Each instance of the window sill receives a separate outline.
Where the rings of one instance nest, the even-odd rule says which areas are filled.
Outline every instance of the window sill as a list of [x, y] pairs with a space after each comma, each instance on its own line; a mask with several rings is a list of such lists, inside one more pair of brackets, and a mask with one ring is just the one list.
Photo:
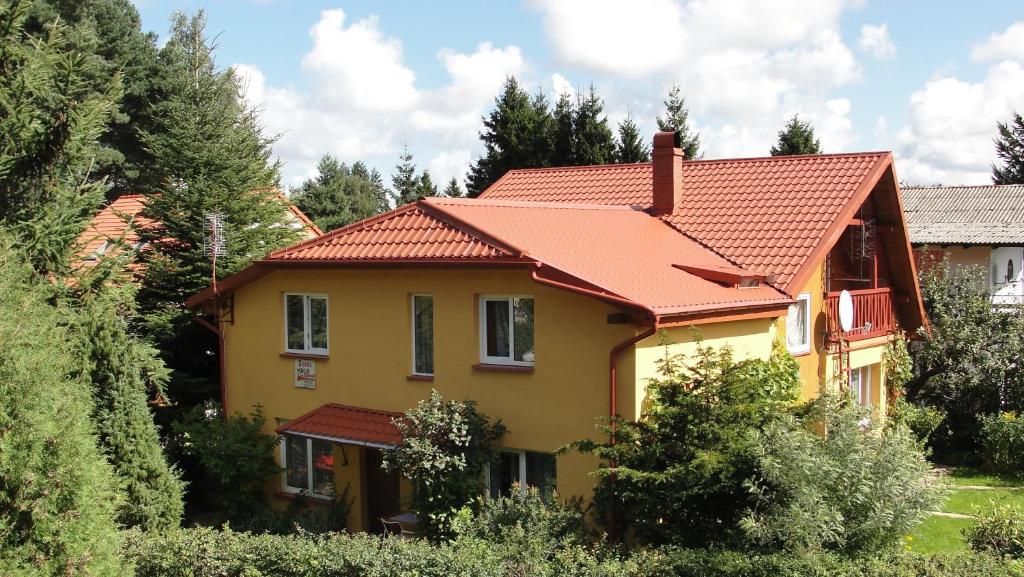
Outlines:
[[407, 380], [411, 381], [434, 382], [434, 375], [415, 374], [411, 374], [406, 377]]
[[278, 499], [293, 501], [298, 501], [310, 503], [325, 504], [329, 503], [332, 499], [332, 497], [309, 494], [304, 495], [296, 492], [291, 492], [282, 490], [278, 490], [274, 495]]
[[796, 358], [807, 356], [811, 354], [811, 350], [804, 350], [806, 351], [794, 352], [790, 352], [790, 355]]
[[280, 358], [306, 359], [313, 360], [325, 360], [329, 359], [329, 355], [323, 354], [300, 353], [288, 352], [284, 352], [280, 354]]
[[473, 370], [502, 372], [521, 373], [534, 373], [534, 367], [525, 365], [510, 365], [486, 363], [479, 363], [472, 365]]

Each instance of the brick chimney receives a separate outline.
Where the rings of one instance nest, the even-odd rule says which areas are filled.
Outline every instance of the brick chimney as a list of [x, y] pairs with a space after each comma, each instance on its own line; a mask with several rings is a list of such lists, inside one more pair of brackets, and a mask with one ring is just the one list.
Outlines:
[[681, 201], [683, 184], [682, 173], [683, 151], [678, 147], [679, 143], [678, 134], [673, 132], [659, 132], [654, 135], [652, 155], [653, 189], [653, 206], [652, 213], [657, 216], [667, 215], [672, 213], [676, 205]]

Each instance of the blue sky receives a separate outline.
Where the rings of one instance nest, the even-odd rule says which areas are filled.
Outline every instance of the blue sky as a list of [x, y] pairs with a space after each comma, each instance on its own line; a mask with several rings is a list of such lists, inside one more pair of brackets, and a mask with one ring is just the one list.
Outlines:
[[170, 12], [207, 10], [211, 35], [217, 35], [219, 64], [236, 66], [247, 83], [247, 99], [259, 108], [267, 130], [282, 135], [274, 150], [284, 162], [284, 185], [294, 185], [313, 173], [317, 157], [328, 152], [346, 161], [365, 160], [388, 177], [404, 142], [439, 183], [462, 175], [481, 149], [476, 135], [506, 73], [555, 98], [558, 92], [596, 85], [613, 124], [629, 112], [649, 135], [668, 87], [679, 82], [690, 105], [693, 124], [702, 134], [705, 158], [766, 155], [780, 126], [795, 112], [815, 123], [825, 151], [893, 150], [900, 179], [917, 184], [987, 184], [996, 121], [1008, 118], [1012, 109], [1024, 111], [1024, 3], [1019, 1], [799, 0], [602, 0], [450, 2], [324, 2], [308, 0], [138, 0], [144, 28], [165, 36]]

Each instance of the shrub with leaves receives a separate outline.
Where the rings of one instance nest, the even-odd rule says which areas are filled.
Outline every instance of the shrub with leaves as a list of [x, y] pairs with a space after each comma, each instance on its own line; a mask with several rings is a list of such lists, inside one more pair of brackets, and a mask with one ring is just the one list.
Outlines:
[[971, 549], [980, 552], [992, 553], [1017, 559], [1024, 559], [1024, 511], [1017, 507], [1009, 505], [994, 505], [990, 511], [980, 511], [976, 513], [977, 520], [973, 525], [964, 530], [964, 536]]
[[981, 453], [986, 465], [996, 471], [1016, 473], [1024, 472], [1024, 418], [1013, 412], [1004, 412], [999, 414], [981, 417]]
[[232, 517], [249, 514], [263, 503], [265, 498], [263, 487], [267, 478], [280, 472], [272, 453], [278, 446], [278, 437], [262, 433], [266, 420], [260, 406], [255, 406], [247, 417], [237, 412], [225, 420], [221, 416], [219, 406], [196, 407], [185, 421], [174, 424], [181, 450], [186, 454], [197, 458], [205, 476], [206, 487], [217, 504]]
[[436, 539], [450, 536], [451, 523], [455, 513], [464, 507], [474, 508], [485, 487], [482, 472], [497, 456], [492, 444], [502, 437], [506, 429], [500, 420], [494, 423], [477, 410], [474, 401], [445, 401], [435, 389], [429, 397], [421, 401], [401, 419], [395, 422], [402, 435], [402, 442], [395, 448], [384, 452], [384, 465], [388, 470], [397, 471], [412, 482], [412, 507], [419, 515], [428, 536]]

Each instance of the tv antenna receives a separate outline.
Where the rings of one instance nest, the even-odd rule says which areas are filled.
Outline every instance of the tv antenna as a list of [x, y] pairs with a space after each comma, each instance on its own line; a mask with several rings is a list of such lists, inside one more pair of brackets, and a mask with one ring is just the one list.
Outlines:
[[218, 257], [225, 256], [227, 252], [227, 240], [226, 233], [224, 229], [224, 222], [225, 218], [223, 213], [215, 212], [204, 214], [204, 240], [203, 251], [204, 255], [211, 259], [212, 265], [211, 275], [214, 295], [218, 295], [217, 282], [217, 261]]

